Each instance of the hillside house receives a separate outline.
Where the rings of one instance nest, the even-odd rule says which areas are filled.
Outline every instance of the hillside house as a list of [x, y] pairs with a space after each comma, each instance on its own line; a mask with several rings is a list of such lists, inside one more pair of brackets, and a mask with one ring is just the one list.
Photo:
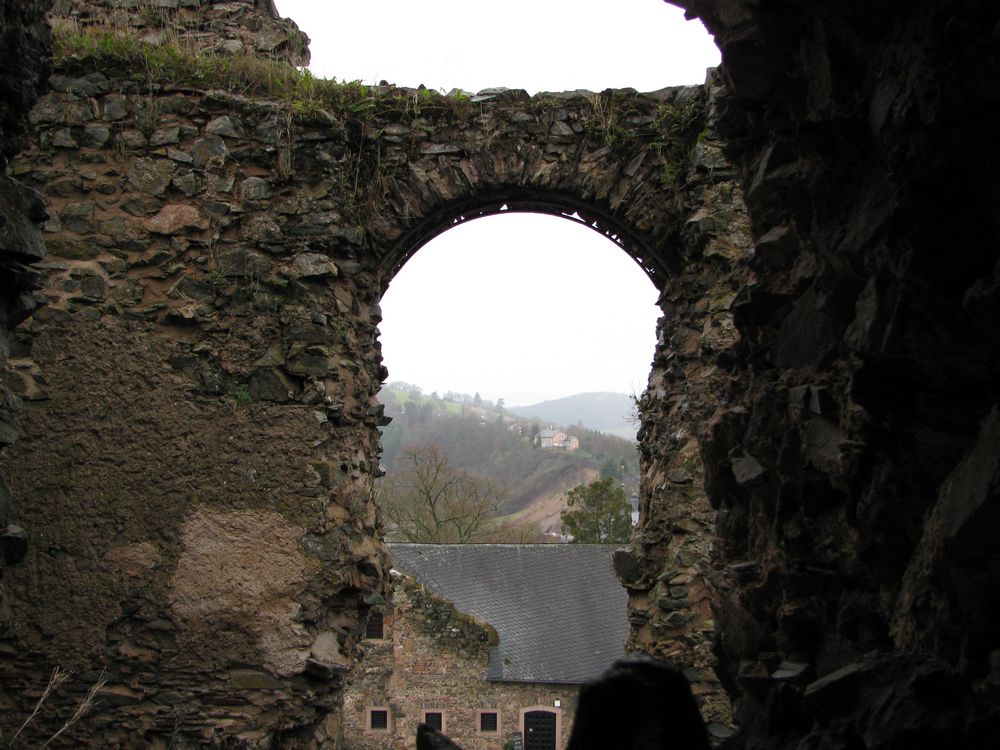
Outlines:
[[579, 449], [579, 439], [575, 437], [569, 436], [564, 432], [560, 430], [548, 429], [539, 430], [536, 441], [541, 448], [546, 449], [573, 451]]
[[562, 750], [568, 738], [580, 684], [597, 676], [623, 654], [627, 632], [626, 595], [612, 570], [610, 545], [450, 545], [389, 544], [394, 564], [394, 593], [391, 605], [373, 609], [363, 647], [366, 655], [356, 668], [344, 702], [344, 745], [352, 750], [415, 747], [415, 728], [420, 721], [436, 726], [467, 750], [498, 748], [520, 732], [524, 750]]

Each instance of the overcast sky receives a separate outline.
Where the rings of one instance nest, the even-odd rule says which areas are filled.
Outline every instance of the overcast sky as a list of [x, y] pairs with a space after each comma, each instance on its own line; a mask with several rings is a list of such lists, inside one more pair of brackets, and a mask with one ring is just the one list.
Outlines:
[[[616, 246], [593, 231], [555, 217], [521, 214], [476, 220], [447, 231], [421, 248], [392, 282], [382, 301], [381, 343], [390, 378], [420, 385], [425, 391], [479, 393], [486, 399], [503, 398], [508, 405], [526, 404], [587, 391], [641, 392], [645, 387], [655, 342], [656, 291], [640, 268]], [[324, 0], [275, 0], [280, 13], [293, 19], [311, 38], [312, 72], [319, 77], [375, 84], [382, 80], [406, 86], [422, 85], [445, 92], [455, 88], [473, 92], [497, 85], [537, 92], [631, 87], [643, 91], [704, 81], [706, 68], [719, 64], [719, 53], [699, 21], [684, 21], [682, 11], [659, 0], [512, 0], [499, 3], [474, 3], [467, 0], [370, 0], [340, 4]]]

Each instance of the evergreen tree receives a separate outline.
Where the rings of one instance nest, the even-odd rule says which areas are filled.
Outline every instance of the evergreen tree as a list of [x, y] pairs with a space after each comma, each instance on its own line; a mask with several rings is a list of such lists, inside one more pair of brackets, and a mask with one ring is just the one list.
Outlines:
[[623, 543], [628, 541], [631, 528], [631, 506], [622, 488], [614, 477], [605, 477], [588, 485], [578, 485], [567, 494], [567, 504], [570, 509], [561, 514], [564, 533], [570, 535], [574, 543]]

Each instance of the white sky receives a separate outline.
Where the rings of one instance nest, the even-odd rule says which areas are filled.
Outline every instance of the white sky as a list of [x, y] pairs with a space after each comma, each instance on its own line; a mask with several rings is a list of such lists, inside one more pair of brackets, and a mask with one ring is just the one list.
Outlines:
[[[523, 214], [474, 220], [451, 229], [423, 247], [393, 281], [383, 300], [382, 347], [391, 378], [421, 385], [424, 391], [478, 393], [489, 399], [503, 398], [507, 405], [523, 405], [588, 391], [643, 392], [655, 344], [656, 290], [637, 264], [614, 244], [588, 228], [549, 216]], [[613, 278], [613, 289], [604, 288], [607, 278]]]
[[[640, 268], [616, 246], [593, 231], [555, 217], [521, 214], [476, 220], [447, 231], [420, 249], [393, 281], [382, 302], [381, 343], [390, 378], [420, 385], [425, 391], [479, 393], [486, 399], [503, 398], [508, 405], [526, 404], [588, 391], [640, 392], [645, 388], [655, 341], [656, 291]], [[374, 84], [382, 80], [413, 88], [419, 84], [445, 92], [457, 88], [473, 92], [497, 85], [537, 92], [631, 87], [643, 91], [704, 81], [706, 68], [719, 64], [719, 52], [699, 21], [684, 21], [682, 11], [659, 0], [512, 0], [479, 4], [465, 0], [371, 0], [335, 3], [330, 0], [275, 0], [280, 13], [293, 19], [311, 38], [312, 72], [319, 77]]]

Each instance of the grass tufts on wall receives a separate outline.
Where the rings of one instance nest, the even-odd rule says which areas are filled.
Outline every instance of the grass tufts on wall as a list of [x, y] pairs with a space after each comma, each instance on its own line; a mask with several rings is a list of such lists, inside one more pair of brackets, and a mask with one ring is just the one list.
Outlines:
[[[452, 114], [469, 105], [466, 97], [445, 95], [429, 90], [414, 92], [393, 87], [369, 87], [357, 81], [347, 82], [314, 77], [308, 70], [302, 70], [280, 61], [270, 60], [244, 52], [230, 54], [212, 53], [200, 54], [174, 43], [150, 44], [127, 32], [55, 27], [53, 68], [64, 75], [84, 75], [98, 71], [115, 80], [133, 83], [139, 87], [222, 89], [232, 93], [284, 102], [295, 116], [306, 118], [325, 112], [334, 117], [361, 119], [372, 115], [433, 116]], [[419, 108], [413, 105], [418, 96]]]

